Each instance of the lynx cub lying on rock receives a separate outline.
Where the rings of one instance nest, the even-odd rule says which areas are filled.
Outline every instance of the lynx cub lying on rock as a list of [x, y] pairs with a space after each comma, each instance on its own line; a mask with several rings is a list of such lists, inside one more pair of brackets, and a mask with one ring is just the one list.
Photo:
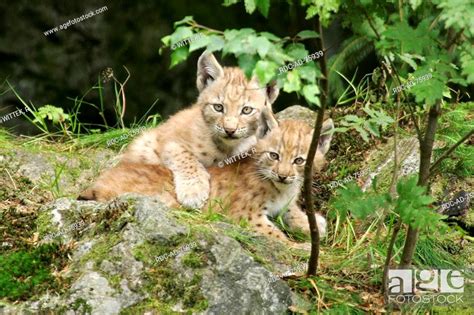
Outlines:
[[276, 123], [272, 115], [271, 105], [278, 95], [278, 89], [274, 84], [262, 89], [255, 77], [248, 81], [243, 72], [238, 68], [222, 68], [216, 60], [213, 55], [205, 52], [198, 59], [197, 86], [200, 94], [196, 103], [191, 107], [181, 111], [160, 126], [143, 134], [130, 144], [122, 159], [123, 163], [138, 163], [158, 165], [164, 165], [172, 171], [178, 201], [184, 206], [192, 208], [201, 208], [208, 198], [209, 194], [209, 175], [205, 168], [213, 165], [227, 157], [246, 151], [256, 144], [257, 135], [261, 136]]
[[[306, 216], [298, 205], [298, 201], [303, 181], [304, 167], [312, 136], [312, 128], [300, 121], [292, 120], [284, 120], [279, 123], [279, 127], [274, 128], [257, 143], [250, 158], [224, 167], [212, 167], [208, 169], [211, 176], [210, 187], [210, 193], [211, 199], [206, 206], [225, 213], [238, 220], [246, 218], [254, 230], [258, 232], [278, 239], [294, 246], [300, 246], [292, 242], [267, 217], [276, 215], [284, 209], [289, 209], [283, 218], [291, 228], [299, 228], [309, 234], [309, 229]], [[171, 172], [162, 166], [136, 163], [122, 163], [121, 165], [104, 173], [92, 188], [83, 195], [88, 196], [94, 196], [95, 200], [107, 200], [127, 192], [134, 192], [149, 195], [158, 195], [168, 206], [175, 207], [180, 205], [174, 193]], [[331, 139], [331, 132], [334, 127], [332, 120], [328, 118], [323, 125], [323, 132], [328, 133], [321, 136], [314, 162], [314, 169], [318, 170], [325, 164], [324, 155], [328, 151]], [[326, 228], [326, 220], [321, 216], [317, 214], [317, 221], [320, 233], [324, 235]]]

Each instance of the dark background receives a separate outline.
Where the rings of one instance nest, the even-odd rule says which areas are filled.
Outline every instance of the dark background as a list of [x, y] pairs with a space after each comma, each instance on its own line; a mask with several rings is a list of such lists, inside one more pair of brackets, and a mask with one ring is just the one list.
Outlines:
[[[305, 13], [300, 6], [293, 6], [284, 1], [272, 1], [268, 21], [260, 13], [246, 14], [243, 3], [224, 8], [221, 0], [203, 1], [142, 1], [138, 2], [122, 1], [84, 1], [80, 3], [52, 1], [10, 1], [0, 0], [0, 84], [0, 116], [23, 107], [15, 96], [8, 88], [4, 81], [8, 79], [22, 98], [38, 107], [48, 104], [64, 108], [66, 112], [74, 105], [74, 98], [82, 96], [97, 83], [101, 71], [108, 67], [112, 68], [117, 79], [121, 81], [126, 79], [125, 65], [132, 74], [126, 86], [127, 108], [125, 119], [126, 126], [141, 118], [154, 102], [159, 99], [150, 114], [159, 113], [165, 118], [180, 109], [193, 103], [197, 95], [195, 84], [196, 63], [201, 51], [194, 51], [187, 61], [169, 70], [170, 50], [165, 48], [161, 56], [158, 51], [162, 44], [160, 38], [173, 32], [173, 23], [191, 14], [198, 23], [220, 30], [249, 27], [259, 31], [268, 31], [282, 37], [292, 35], [304, 29], [313, 29], [312, 22], [305, 20]], [[335, 53], [344, 36], [337, 20], [326, 33], [326, 47], [330, 47], [328, 57]], [[45, 37], [44, 32], [73, 19], [107, 5], [108, 10]], [[109, 122], [116, 123], [113, 108], [114, 99], [113, 82], [105, 83], [106, 117]], [[297, 103], [304, 103], [294, 94], [281, 93], [274, 107], [276, 111]], [[2, 124], [7, 127], [14, 127], [17, 133], [34, 133], [33, 126], [20, 119], [14, 119]], [[82, 107], [80, 122], [102, 123], [97, 111], [90, 107]], [[237, 65], [235, 58], [216, 55], [223, 65]], [[98, 105], [98, 91], [91, 91], [84, 100]]]

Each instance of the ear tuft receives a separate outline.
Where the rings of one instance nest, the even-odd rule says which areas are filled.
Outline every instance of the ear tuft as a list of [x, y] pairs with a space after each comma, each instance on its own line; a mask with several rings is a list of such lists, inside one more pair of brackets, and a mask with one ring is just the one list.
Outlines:
[[261, 119], [259, 128], [257, 130], [257, 138], [262, 138], [270, 131], [278, 127], [279, 125], [272, 111], [271, 104], [267, 103], [264, 108], [261, 114]]
[[205, 50], [199, 58], [197, 66], [197, 80], [196, 82], [199, 93], [203, 90], [218, 78], [223, 75], [224, 72], [222, 67], [217, 61], [213, 54], [206, 51]]
[[329, 149], [331, 140], [334, 132], [334, 125], [333, 120], [329, 118], [329, 119], [325, 120], [322, 127], [317, 150], [322, 154], [325, 155]]
[[272, 81], [268, 83], [265, 90], [267, 97], [268, 101], [269, 99], [270, 104], [273, 104], [279, 94], [279, 89], [276, 81]]

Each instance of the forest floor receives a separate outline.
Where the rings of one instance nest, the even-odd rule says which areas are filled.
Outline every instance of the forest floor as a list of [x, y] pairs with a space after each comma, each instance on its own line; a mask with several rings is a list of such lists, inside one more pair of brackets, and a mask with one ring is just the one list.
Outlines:
[[[39, 210], [45, 205], [61, 198], [75, 198], [100, 172], [117, 161], [117, 152], [125, 143], [118, 143], [108, 148], [105, 144], [122, 132], [111, 132], [98, 143], [85, 138], [72, 142], [60, 143], [46, 139], [13, 137], [3, 130], [0, 134], [0, 251], [0, 314], [2, 304], [17, 304], [23, 301], [33, 301], [46, 292], [65, 292], [71, 285], [71, 281], [62, 277], [71, 266], [71, 254], [77, 247], [77, 241], [42, 243], [46, 228]], [[362, 185], [368, 181], [367, 173], [377, 172], [380, 177], [381, 189], [388, 189], [380, 167], [388, 156], [392, 146], [392, 135], [388, 133], [378, 140], [362, 141], [354, 131], [335, 136], [331, 153], [327, 156], [330, 163], [328, 169], [317, 177], [319, 185], [315, 186], [318, 208], [329, 218], [328, 235], [322, 242], [320, 266], [316, 277], [305, 278], [301, 270], [288, 272], [283, 278], [287, 285], [303, 299], [289, 307], [292, 313], [316, 313], [347, 314], [384, 313], [390, 310], [397, 312], [395, 304], [386, 308], [381, 291], [381, 276], [392, 222], [382, 216], [374, 216], [364, 222], [350, 217], [342, 218], [329, 205], [328, 201], [338, 190], [329, 184], [359, 172], [354, 181]], [[435, 305], [431, 303], [417, 303], [402, 306], [408, 312], [443, 314], [474, 314], [474, 282], [472, 277], [474, 264], [474, 237], [452, 222], [443, 230], [420, 235], [414, 259], [416, 269], [453, 269], [466, 271], [463, 303], [448, 305]], [[438, 175], [433, 186], [434, 193], [440, 202], [448, 200], [460, 191], [473, 191], [472, 177], [456, 173], [450, 168]], [[254, 237], [250, 237], [246, 224], [241, 222], [227, 235], [239, 242], [244, 250], [258, 262], [270, 269], [276, 269], [269, 261], [270, 254]], [[177, 217], [191, 225], [206, 225], [212, 222], [234, 223], [217, 214], [204, 215], [177, 209]], [[306, 252], [283, 251], [280, 258], [288, 265], [302, 264], [309, 258]], [[404, 240], [401, 232], [395, 244], [395, 257], [399, 257]], [[471, 205], [464, 221], [472, 222], [474, 217]], [[297, 240], [304, 240], [303, 235], [289, 234]], [[110, 225], [115, 218], [103, 218]]]

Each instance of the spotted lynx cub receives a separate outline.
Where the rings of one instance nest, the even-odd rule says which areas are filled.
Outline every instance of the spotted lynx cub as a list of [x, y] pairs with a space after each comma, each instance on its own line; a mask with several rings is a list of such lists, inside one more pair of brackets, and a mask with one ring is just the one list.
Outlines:
[[275, 101], [279, 91], [275, 84], [262, 89], [255, 77], [248, 81], [243, 72], [238, 68], [222, 68], [213, 55], [205, 52], [200, 57], [198, 61], [197, 80], [197, 87], [200, 93], [196, 103], [191, 107], [181, 111], [160, 126], [143, 134], [130, 144], [122, 159], [126, 163], [140, 163], [164, 165], [172, 171], [178, 200], [182, 205], [192, 208], [200, 208], [207, 201], [209, 194], [209, 175], [205, 168], [214, 165], [226, 157], [246, 151], [255, 144], [258, 135], [262, 136], [266, 131], [276, 124], [272, 114], [271, 104]]
[[[223, 167], [212, 167], [208, 169], [211, 176], [210, 191], [211, 200], [206, 206], [225, 213], [238, 220], [247, 219], [251, 226], [258, 232], [297, 246], [292, 242], [267, 217], [277, 215], [283, 209], [289, 209], [284, 217], [288, 225], [292, 228], [298, 228], [309, 234], [307, 218], [299, 206], [298, 201], [303, 181], [304, 167], [312, 136], [312, 128], [300, 121], [290, 120], [283, 120], [279, 125], [257, 142], [251, 157], [240, 162]], [[156, 195], [169, 206], [174, 207], [179, 205], [174, 192], [171, 172], [162, 166], [131, 163], [124, 163], [116, 168], [108, 171], [101, 176], [98, 181], [88, 194], [95, 196], [95, 200], [107, 200], [127, 192], [133, 192], [149, 195]], [[317, 172], [325, 163], [324, 156], [329, 148], [333, 126], [332, 120], [327, 119], [322, 127], [325, 134], [321, 136], [314, 162], [314, 168]], [[317, 221], [320, 233], [324, 235], [326, 228], [326, 220], [321, 216], [317, 214]]]

